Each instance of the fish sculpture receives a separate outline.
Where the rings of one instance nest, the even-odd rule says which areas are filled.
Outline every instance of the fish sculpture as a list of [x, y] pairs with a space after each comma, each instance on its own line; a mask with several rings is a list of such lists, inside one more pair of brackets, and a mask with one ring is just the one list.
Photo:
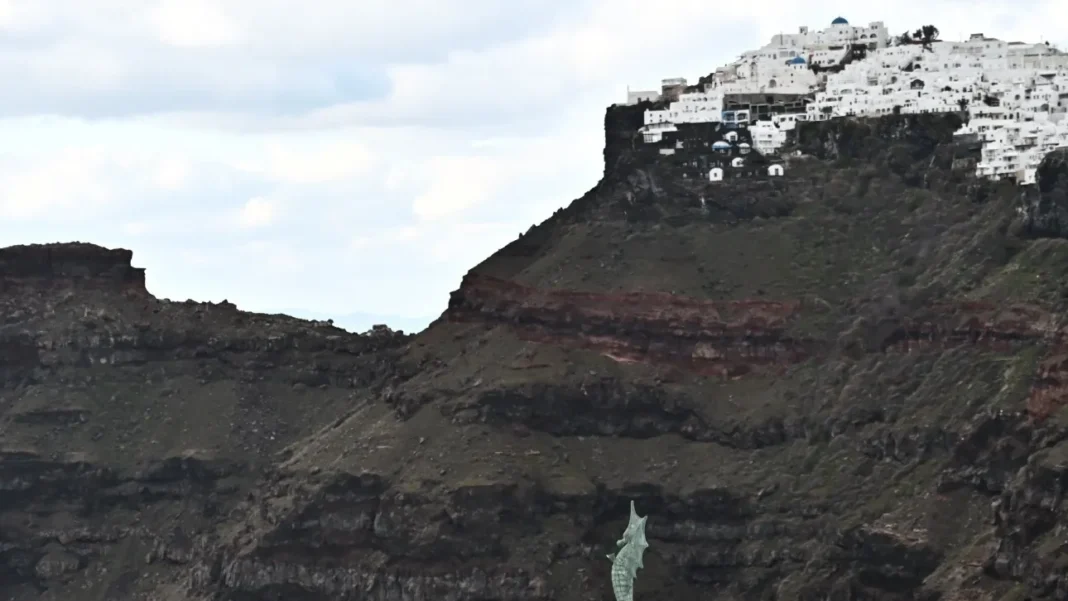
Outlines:
[[636, 577], [637, 570], [643, 567], [643, 557], [645, 550], [649, 547], [645, 533], [645, 528], [647, 517], [638, 517], [632, 500], [631, 505], [631, 518], [622, 538], [616, 544], [621, 547], [617, 553], [608, 554], [608, 558], [612, 561], [611, 576], [613, 592], [617, 601], [633, 601], [633, 583]]
[[628, 525], [623, 533], [622, 538], [617, 541], [617, 547], [623, 547], [627, 540], [632, 537], [637, 530], [642, 519], [637, 514], [633, 499], [630, 503], [630, 516]]

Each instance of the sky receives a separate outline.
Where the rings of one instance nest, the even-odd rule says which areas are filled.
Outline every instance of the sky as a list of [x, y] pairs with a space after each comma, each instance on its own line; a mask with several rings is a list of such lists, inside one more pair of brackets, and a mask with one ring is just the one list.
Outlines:
[[402, 323], [410, 329], [438, 317], [466, 270], [593, 186], [601, 174], [604, 107], [625, 99], [627, 89], [655, 89], [664, 77], [697, 78], [781, 33], [805, 25], [822, 28], [838, 15], [858, 24], [882, 19], [894, 34], [932, 23], [940, 28], [944, 39], [960, 39], [975, 31], [1007, 40], [1050, 41], [1068, 48], [1068, 3], [1063, 0], [900, 0], [881, 12], [878, 3], [829, 0], [722, 3], [703, 0], [61, 0], [0, 0], [0, 185], [0, 245], [77, 240], [133, 249], [135, 266], [146, 267], [149, 290], [163, 299], [235, 302], [240, 308]]

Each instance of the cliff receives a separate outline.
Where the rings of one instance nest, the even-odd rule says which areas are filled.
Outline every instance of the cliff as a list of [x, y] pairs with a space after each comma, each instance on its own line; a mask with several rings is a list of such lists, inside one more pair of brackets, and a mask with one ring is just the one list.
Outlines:
[[461, 282], [440, 319], [418, 336], [356, 336], [313, 322], [244, 313], [227, 304], [167, 303], [145, 292], [126, 252], [79, 246], [16, 248], [0, 255], [0, 295], [3, 414], [0, 502], [0, 586], [11, 599], [564, 600], [610, 599], [607, 552], [611, 552], [635, 498], [651, 544], [636, 583], [635, 598], [941, 601], [1061, 599], [1068, 595], [1067, 554], [1061, 543], [1068, 433], [1066, 242], [1060, 232], [1062, 155], [1050, 155], [1036, 191], [975, 179], [976, 143], [953, 137], [959, 115], [921, 115], [802, 124], [791, 141], [783, 178], [684, 178], [677, 163], [652, 157], [635, 137], [641, 110], [615, 106], [606, 113], [606, 174], [591, 191], [474, 268]]
[[1035, 237], [1052, 237], [1063, 238], [1068, 237], [1068, 151], [1060, 149], [1047, 155], [1040, 165], [1036, 175], [1037, 185], [1030, 188], [1023, 195], [1023, 201], [1020, 211], [1023, 218], [1022, 227], [1027, 235]]
[[19, 286], [49, 287], [53, 286], [74, 287], [86, 286], [113, 289], [124, 288], [137, 293], [145, 292], [145, 270], [131, 267], [132, 251], [124, 249], [106, 249], [95, 245], [83, 243], [18, 246], [0, 249], [0, 284], [6, 287]]
[[231, 303], [168, 302], [154, 298], [144, 287], [144, 270], [131, 266], [133, 252], [84, 244], [48, 244], [0, 249], [0, 587], [9, 599], [157, 599], [163, 570], [152, 571], [151, 564], [180, 565], [191, 557], [193, 535], [212, 530], [254, 488], [264, 471], [273, 469], [286, 445], [312, 434], [351, 408], [354, 400], [393, 378], [394, 357], [408, 337], [392, 335], [353, 335], [323, 323], [241, 312]]

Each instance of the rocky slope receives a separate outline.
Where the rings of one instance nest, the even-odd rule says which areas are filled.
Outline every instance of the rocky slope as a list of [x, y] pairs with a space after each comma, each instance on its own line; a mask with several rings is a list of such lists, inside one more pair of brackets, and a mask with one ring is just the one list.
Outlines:
[[315, 433], [352, 409], [357, 400], [395, 377], [395, 358], [407, 337], [386, 332], [359, 337], [322, 323], [240, 312], [231, 304], [174, 303], [153, 298], [144, 287], [144, 271], [131, 266], [132, 252], [81, 244], [58, 244], [0, 249], [0, 586], [6, 599], [107, 599], [158, 598], [162, 584], [181, 581], [186, 575], [151, 566], [188, 563], [198, 533], [211, 533], [276, 465], [287, 444]]
[[4, 419], [0, 528], [0, 585], [11, 599], [405, 600], [609, 600], [608, 553], [626, 522], [630, 498], [648, 518], [650, 548], [636, 584], [636, 599], [1017, 601], [1068, 597], [1062, 496], [1068, 482], [1068, 300], [1067, 155], [1053, 154], [1044, 162], [1036, 190], [974, 179], [975, 143], [952, 138], [959, 116], [934, 115], [802, 124], [783, 178], [714, 182], [685, 178], [671, 161], [653, 161], [634, 140], [642, 107], [615, 107], [606, 114], [605, 177], [591, 191], [470, 271], [439, 320], [417, 337], [349, 335], [320, 324], [242, 313], [231, 307], [159, 302], [147, 293], [128, 253], [80, 245], [7, 249], [0, 257]]

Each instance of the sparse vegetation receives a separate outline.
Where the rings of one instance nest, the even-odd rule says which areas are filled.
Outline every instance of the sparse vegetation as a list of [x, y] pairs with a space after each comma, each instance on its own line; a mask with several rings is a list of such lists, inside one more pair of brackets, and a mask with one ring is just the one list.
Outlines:
[[922, 45], [924, 51], [932, 51], [932, 44], [939, 41], [940, 30], [933, 25], [925, 25], [912, 32], [905, 32], [896, 38], [896, 45], [910, 45], [917, 44]]

